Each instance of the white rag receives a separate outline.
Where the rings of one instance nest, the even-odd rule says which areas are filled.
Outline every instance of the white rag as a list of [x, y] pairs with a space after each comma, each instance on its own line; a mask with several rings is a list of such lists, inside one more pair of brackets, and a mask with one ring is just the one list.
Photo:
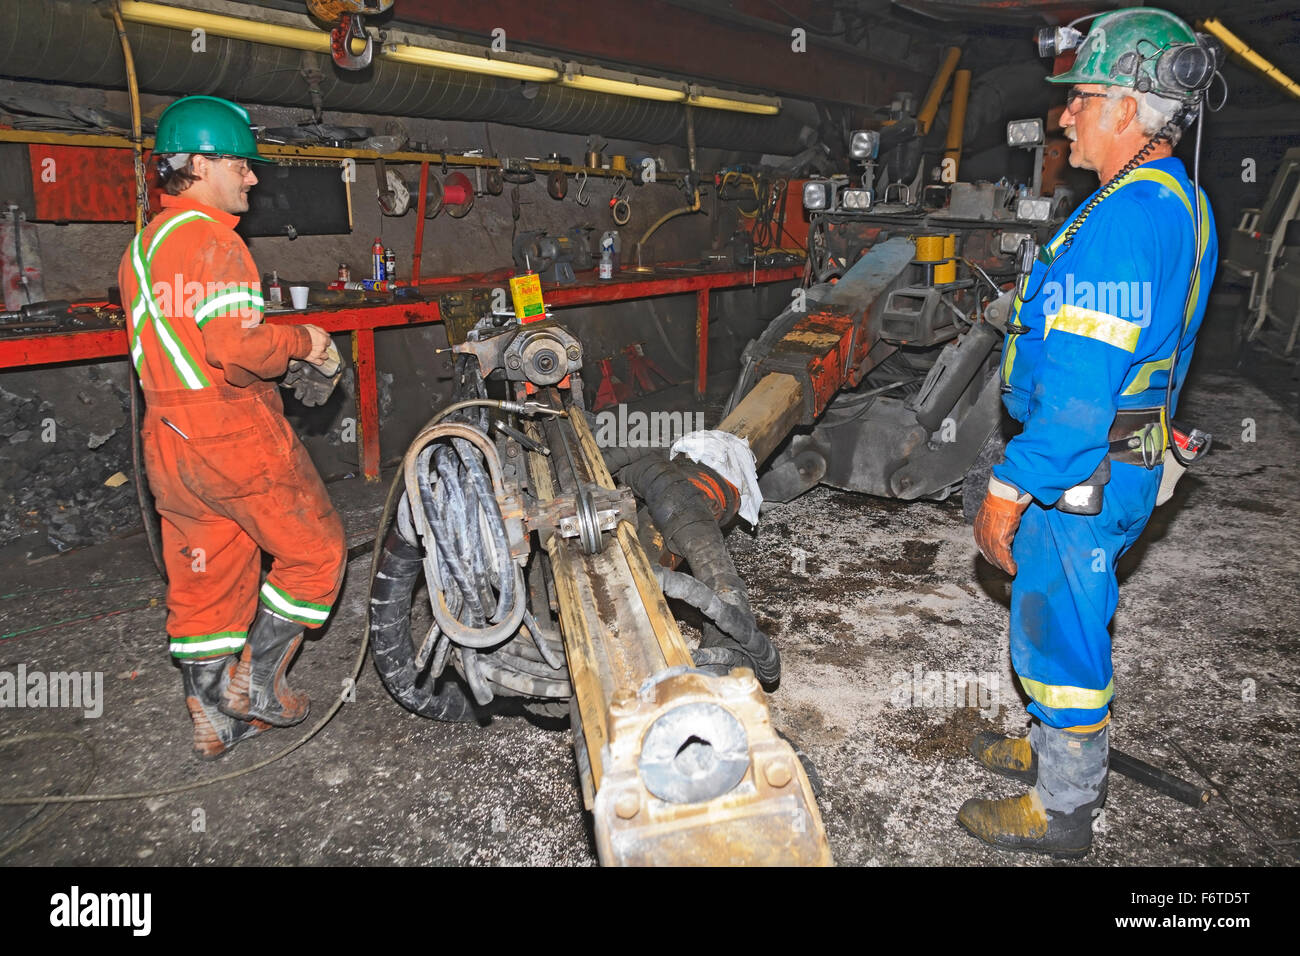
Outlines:
[[701, 430], [689, 433], [673, 443], [670, 450], [670, 460], [680, 454], [715, 470], [739, 490], [740, 495], [739, 514], [754, 527], [757, 523], [762, 497], [757, 478], [755, 458], [746, 439], [720, 430]]

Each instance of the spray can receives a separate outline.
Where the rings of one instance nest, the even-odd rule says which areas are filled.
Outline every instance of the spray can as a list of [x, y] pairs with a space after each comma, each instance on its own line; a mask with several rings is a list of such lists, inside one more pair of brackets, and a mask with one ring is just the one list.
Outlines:
[[384, 257], [385, 263], [385, 277], [387, 281], [391, 282], [396, 279], [396, 252], [392, 247], [388, 247], [385, 251]]
[[619, 236], [616, 229], [603, 233], [599, 241], [600, 259], [598, 270], [598, 277], [603, 280], [612, 279], [613, 274], [617, 267], [618, 246]]
[[372, 247], [372, 280], [382, 281], [386, 278], [384, 257], [385, 251], [381, 239], [377, 237]]

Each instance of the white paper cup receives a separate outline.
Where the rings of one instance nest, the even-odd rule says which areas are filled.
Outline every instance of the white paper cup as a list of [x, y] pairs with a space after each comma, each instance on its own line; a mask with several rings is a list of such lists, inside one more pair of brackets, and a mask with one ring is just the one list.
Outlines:
[[309, 290], [309, 286], [298, 285], [290, 286], [290, 295], [293, 308], [301, 310], [306, 308], [308, 304]]

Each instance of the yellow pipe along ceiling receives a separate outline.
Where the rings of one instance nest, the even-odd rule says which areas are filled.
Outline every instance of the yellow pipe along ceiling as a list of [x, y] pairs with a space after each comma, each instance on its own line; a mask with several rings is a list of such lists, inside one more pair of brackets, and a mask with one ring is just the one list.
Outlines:
[[[377, 57], [408, 64], [482, 74], [523, 81], [553, 82], [587, 91], [667, 102], [687, 102], [695, 106], [764, 115], [776, 115], [780, 110], [780, 99], [691, 86], [664, 79], [604, 70], [595, 67], [515, 54], [492, 53], [462, 44], [439, 43], [435, 38], [420, 38], [423, 42], [394, 41], [376, 47]], [[325, 31], [140, 0], [120, 0], [121, 17], [129, 22], [190, 32], [199, 28], [213, 35], [329, 55], [331, 37]], [[354, 38], [352, 53], [361, 53]]]

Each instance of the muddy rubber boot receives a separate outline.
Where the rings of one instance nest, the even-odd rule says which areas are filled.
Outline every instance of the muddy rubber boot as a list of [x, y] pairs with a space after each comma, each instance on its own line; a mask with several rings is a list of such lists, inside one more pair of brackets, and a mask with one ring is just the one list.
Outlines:
[[205, 660], [184, 660], [180, 661], [184, 691], [194, 730], [193, 745], [194, 752], [201, 760], [212, 760], [221, 756], [240, 741], [270, 729], [270, 725], [260, 720], [246, 721], [235, 719], [220, 711], [219, 702], [237, 658], [232, 654]]
[[971, 742], [970, 753], [985, 768], [997, 774], [1019, 780], [1030, 785], [1035, 784], [1038, 774], [1037, 757], [1028, 737], [1010, 737], [990, 732], [980, 732]]
[[981, 841], [1004, 850], [1046, 853], [1061, 859], [1076, 859], [1085, 856], [1091, 847], [1093, 819], [1106, 798], [1108, 766], [1108, 717], [1095, 725], [1058, 730], [1036, 722], [1028, 739], [1038, 758], [1038, 780], [1030, 793], [1001, 800], [967, 799], [956, 816], [959, 824]]
[[219, 709], [227, 715], [243, 720], [259, 719], [277, 727], [287, 727], [299, 723], [307, 717], [310, 703], [308, 695], [292, 691], [285, 682], [285, 674], [303, 639], [303, 625], [278, 616], [262, 605], [249, 632], [247, 641], [223, 695]]

